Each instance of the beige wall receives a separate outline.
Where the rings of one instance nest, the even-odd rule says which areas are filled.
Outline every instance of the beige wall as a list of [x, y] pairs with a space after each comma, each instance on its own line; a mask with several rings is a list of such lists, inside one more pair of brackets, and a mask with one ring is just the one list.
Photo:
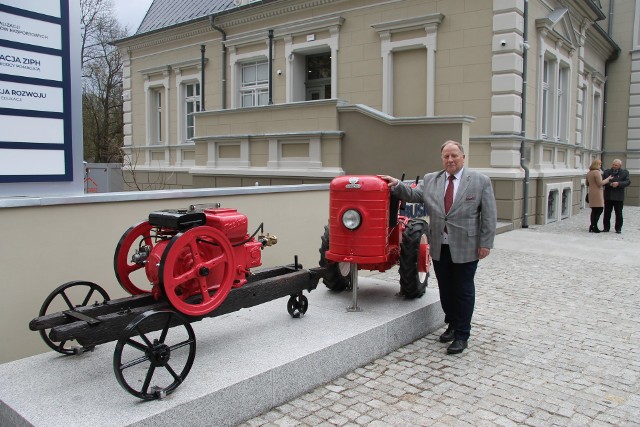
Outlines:
[[338, 130], [338, 124], [336, 106], [337, 100], [329, 100], [312, 103], [287, 104], [228, 110], [220, 110], [212, 112], [204, 112], [196, 114], [196, 137], [208, 137], [214, 135], [238, 135], [261, 134], [320, 131], [327, 131]]
[[[638, 91], [636, 82], [632, 80], [632, 74], [636, 68], [631, 59], [638, 42], [633, 40], [634, 36], [634, 25], [640, 25], [640, 23], [635, 22], [637, 1], [630, 0], [626, 1], [615, 1], [613, 19], [612, 36], [620, 46], [621, 52], [618, 58], [609, 64], [607, 85], [608, 89], [608, 99], [606, 117], [607, 124], [605, 134], [605, 153], [603, 157], [603, 167], [609, 167], [614, 158], [620, 158], [623, 162], [623, 167], [631, 169], [631, 186], [626, 189], [625, 204], [639, 206], [640, 202], [640, 176], [638, 169], [628, 165], [627, 148], [630, 140], [637, 139], [638, 131], [638, 114], [637, 101], [630, 103], [630, 97], [635, 99]], [[610, 0], [603, 0], [603, 6], [608, 11]], [[635, 158], [633, 163], [638, 164], [638, 155], [633, 152]]]
[[[10, 208], [0, 207], [0, 220], [6, 225], [1, 249], [2, 269], [0, 312], [0, 340], [2, 347], [0, 363], [48, 351], [39, 334], [28, 329], [28, 322], [36, 317], [45, 298], [58, 286], [71, 280], [85, 280], [95, 282], [106, 289], [112, 299], [128, 296], [118, 284], [113, 271], [113, 257], [118, 240], [129, 227], [145, 219], [155, 209], [184, 208], [193, 203], [221, 203], [223, 207], [233, 207], [248, 216], [250, 235], [263, 221], [264, 231], [278, 236], [278, 244], [264, 249], [262, 253], [263, 267], [292, 264], [295, 255], [299, 255], [299, 262], [306, 268], [318, 267], [320, 238], [328, 218], [328, 190], [322, 189], [314, 191], [288, 191], [284, 189], [271, 193], [266, 190], [249, 192], [245, 195], [216, 195], [215, 191], [210, 192], [212, 196], [72, 204]], [[167, 197], [167, 192], [157, 192], [156, 197]], [[106, 201], [116, 193], [101, 198]], [[147, 197], [153, 197], [152, 193], [145, 193]]]

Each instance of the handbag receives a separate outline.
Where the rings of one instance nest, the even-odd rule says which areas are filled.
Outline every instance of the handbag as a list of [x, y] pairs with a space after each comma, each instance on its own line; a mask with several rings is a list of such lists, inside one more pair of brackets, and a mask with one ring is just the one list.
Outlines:
[[589, 194], [587, 193], [585, 197], [585, 202], [588, 203], [589, 203]]

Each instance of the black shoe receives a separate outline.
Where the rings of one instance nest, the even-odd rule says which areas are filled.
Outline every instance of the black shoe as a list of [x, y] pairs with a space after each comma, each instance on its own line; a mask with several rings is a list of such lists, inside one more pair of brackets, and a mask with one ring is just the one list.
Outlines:
[[450, 354], [458, 354], [463, 352], [467, 347], [467, 340], [457, 339], [455, 339], [452, 343], [447, 349], [447, 353]]
[[450, 325], [444, 333], [440, 335], [439, 340], [440, 342], [445, 343], [453, 341], [455, 336], [455, 331]]
[[611, 230], [607, 229], [604, 229], [600, 231], [604, 232], [608, 232]]
[[591, 232], [595, 233], [599, 233], [602, 231], [596, 227], [592, 227], [591, 230]]
[[621, 234], [621, 230], [616, 230], [616, 234]]

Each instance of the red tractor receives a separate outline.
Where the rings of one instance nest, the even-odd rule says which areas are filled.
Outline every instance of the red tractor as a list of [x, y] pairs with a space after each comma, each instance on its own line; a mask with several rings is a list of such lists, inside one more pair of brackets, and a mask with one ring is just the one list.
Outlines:
[[[215, 207], [217, 208], [165, 210], [150, 213], [148, 219], [128, 229], [119, 240], [114, 257], [114, 268], [116, 277], [121, 286], [132, 295], [152, 293], [157, 301], [163, 294], [175, 310], [190, 316], [203, 316], [217, 308], [225, 299], [232, 288], [240, 287], [246, 283], [250, 268], [261, 266], [261, 248], [277, 243], [275, 236], [261, 235], [255, 240], [258, 230], [251, 237], [247, 233], [249, 219], [235, 209]], [[146, 274], [135, 273], [139, 270]]]
[[400, 200], [392, 196], [386, 182], [378, 176], [342, 176], [332, 180], [330, 187], [330, 207], [329, 224], [325, 229], [320, 250], [320, 266], [326, 268], [323, 280], [326, 286], [333, 291], [342, 291], [351, 287], [354, 291], [354, 307], [357, 284], [357, 270], [366, 270], [383, 272], [398, 264], [400, 277], [400, 295], [409, 298], [419, 298], [424, 294], [427, 285], [431, 261], [427, 235], [429, 230], [428, 223], [421, 219], [412, 219], [399, 214], [401, 206]]

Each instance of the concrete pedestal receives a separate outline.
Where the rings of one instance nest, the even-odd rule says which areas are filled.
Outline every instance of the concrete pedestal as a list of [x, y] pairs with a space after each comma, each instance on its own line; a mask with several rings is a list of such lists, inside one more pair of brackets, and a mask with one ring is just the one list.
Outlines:
[[430, 333], [443, 325], [443, 317], [436, 289], [431, 289], [419, 300], [407, 300], [394, 296], [400, 285], [362, 276], [359, 281], [358, 304], [364, 311], [348, 313], [346, 309], [351, 303], [351, 292], [331, 293], [321, 281], [316, 290], [305, 294], [309, 301], [308, 311], [302, 319], [290, 318], [286, 308], [287, 298], [192, 324], [197, 338], [197, 351], [194, 365], [184, 383], [172, 394], [161, 400], [142, 401], [124, 391], [117, 382], [112, 367], [115, 342], [100, 346], [93, 352], [77, 356], [65, 356], [52, 352], [0, 365], [0, 426], [65, 426], [74, 425], [109, 426], [210, 426], [235, 425], [275, 407]]

